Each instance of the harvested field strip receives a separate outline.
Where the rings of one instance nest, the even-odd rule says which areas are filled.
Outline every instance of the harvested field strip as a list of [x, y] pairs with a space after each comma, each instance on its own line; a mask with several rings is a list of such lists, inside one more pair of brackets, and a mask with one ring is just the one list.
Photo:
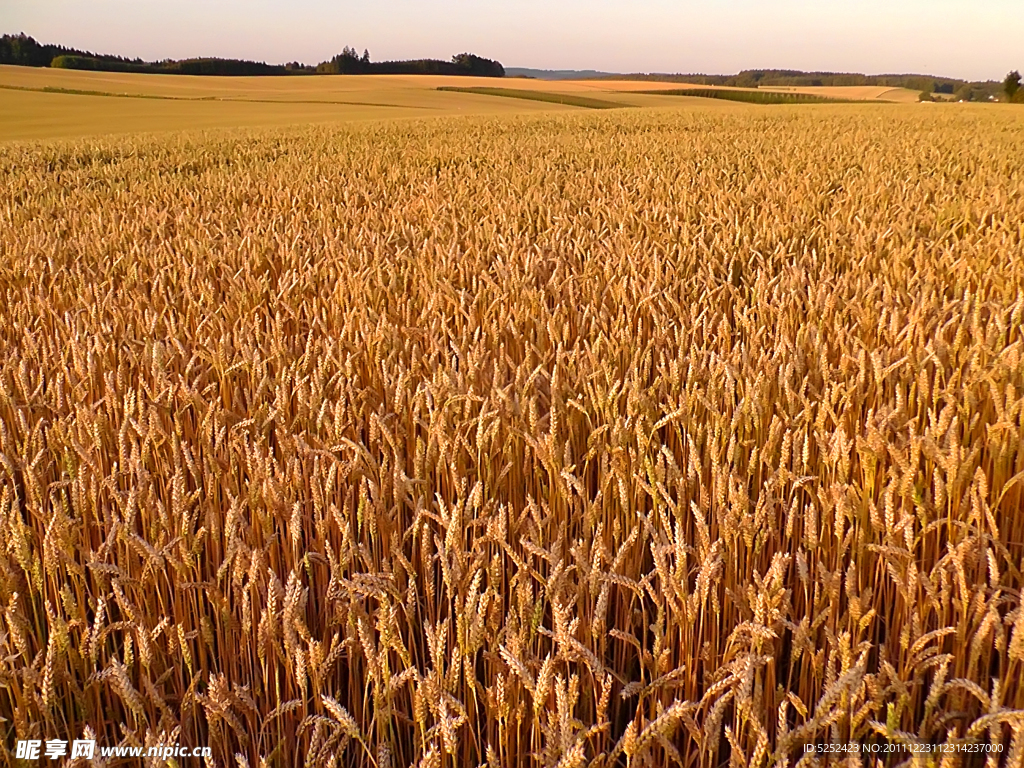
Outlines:
[[98, 96], [120, 98], [130, 98], [181, 101], [216, 101], [216, 97], [211, 96], [199, 97], [166, 96], [165, 95], [120, 93], [83, 89], [75, 89], [59, 87], [32, 87], [0, 84], [0, 90], [25, 92], [88, 96]]
[[591, 109], [620, 109], [630, 106], [625, 104], [569, 94], [522, 90], [502, 88], [476, 87], [459, 87], [447, 86], [438, 88], [439, 91], [477, 94], [561, 104]]
[[665, 96], [680, 96], [719, 99], [754, 104], [807, 104], [852, 103], [847, 100], [835, 99], [799, 93], [788, 93], [701, 88], [689, 89], [653, 90], [634, 91], [630, 93]]
[[374, 102], [316, 99], [267, 99], [212, 96], [198, 96], [194, 97], [147, 94], [119, 93], [91, 90], [50, 87], [36, 88], [8, 85], [0, 85], [0, 90], [84, 96], [89, 96], [183, 102], [215, 102], [269, 104], [304, 104], [358, 106], [396, 108], [411, 108], [407, 105]]

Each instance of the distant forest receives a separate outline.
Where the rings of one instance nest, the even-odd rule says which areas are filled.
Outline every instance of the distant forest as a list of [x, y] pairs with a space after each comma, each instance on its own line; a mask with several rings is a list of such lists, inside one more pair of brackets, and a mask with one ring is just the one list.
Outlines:
[[734, 75], [676, 74], [649, 74], [607, 75], [595, 79], [606, 79], [663, 82], [755, 88], [759, 87], [878, 86], [916, 90], [949, 95], [966, 100], [985, 100], [991, 95], [998, 95], [1002, 90], [1002, 85], [994, 81], [986, 82], [971, 82], [959, 79], [912, 74], [869, 75], [848, 73], [810, 72], [790, 70], [747, 70]]
[[295, 62], [279, 65], [235, 59], [205, 58], [151, 62], [78, 50], [56, 45], [41, 44], [25, 34], [0, 36], [0, 64], [100, 71], [167, 74], [240, 76], [247, 75], [361, 74], [432, 74], [504, 77], [504, 69], [500, 63], [468, 53], [459, 54], [450, 61], [428, 59], [409, 61], [371, 62], [368, 50], [361, 55], [347, 45], [339, 55], [314, 67]]
[[412, 74], [465, 75], [487, 77], [505, 77], [505, 71], [502, 65], [498, 62], [465, 53], [457, 55], [449, 62], [428, 59], [405, 61], [371, 62], [367, 50], [360, 57], [354, 49], [346, 47], [342, 53], [332, 59], [317, 66], [314, 71], [321, 74]]

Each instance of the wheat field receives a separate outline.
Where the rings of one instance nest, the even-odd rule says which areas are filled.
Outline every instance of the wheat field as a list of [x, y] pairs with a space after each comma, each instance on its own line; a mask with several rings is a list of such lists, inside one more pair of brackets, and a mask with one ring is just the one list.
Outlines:
[[[442, 119], [0, 146], [0, 750], [19, 739], [94, 738], [104, 745], [209, 744], [215, 766], [602, 766], [1019, 765], [1024, 758], [1024, 481], [1024, 115], [1011, 109], [863, 106], [731, 107], [726, 110], [644, 110]], [[806, 742], [997, 747], [1001, 752], [833, 758], [803, 753]]]

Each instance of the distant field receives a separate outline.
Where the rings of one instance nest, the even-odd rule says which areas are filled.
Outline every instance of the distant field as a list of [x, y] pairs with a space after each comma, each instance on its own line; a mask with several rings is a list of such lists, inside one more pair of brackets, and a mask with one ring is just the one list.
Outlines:
[[588, 109], [612, 109], [621, 108], [626, 105], [621, 102], [602, 100], [570, 93], [545, 92], [533, 90], [506, 88], [483, 87], [463, 88], [448, 86], [437, 89], [440, 91], [465, 93], [494, 96], [560, 104], [580, 107]]
[[900, 103], [917, 103], [919, 94], [915, 91], [904, 88], [893, 88], [885, 86], [846, 86], [824, 87], [796, 87], [779, 86], [759, 89], [765, 91], [796, 93], [817, 96], [827, 98], [860, 101], [874, 101]]
[[668, 91], [646, 92], [658, 95], [699, 98], [705, 98], [761, 105], [780, 104], [812, 104], [835, 103], [840, 100], [820, 96], [800, 93], [778, 92], [748, 89], [734, 89], [698, 87], [669, 90]]
[[626, 81], [547, 81], [523, 79], [496, 80], [488, 78], [388, 75], [277, 77], [212, 77], [148, 75], [0, 66], [0, 86], [79, 89], [115, 93], [186, 98], [256, 98], [288, 101], [300, 98], [350, 98], [361, 95], [384, 94], [416, 104], [422, 104], [422, 98], [444, 86], [468, 88], [501, 86], [522, 90], [571, 93], [629, 91], [679, 88], [678, 83], [639, 83]]
[[413, 117], [429, 114], [427, 109], [340, 105], [190, 102], [135, 98], [124, 99], [105, 97], [0, 90], [0, 139], [15, 140], [62, 138], [105, 134], [268, 126], [380, 118], [387, 115]]
[[[578, 88], [588, 85], [595, 88], [611, 91], [650, 92], [680, 90], [690, 87], [743, 92], [774, 92], [799, 93], [831, 99], [851, 101], [871, 101], [901, 103], [912, 103], [917, 101], [918, 92], [906, 89], [872, 86], [800, 87], [778, 87], [754, 89], [695, 84], [689, 87], [686, 83], [648, 81], [580, 81], [570, 84]], [[560, 86], [567, 83], [565, 80], [542, 84], [549, 86]]]
[[[660, 92], [680, 91], [678, 83], [639, 83], [632, 81], [559, 81], [509, 80], [496, 87], [494, 79], [433, 76], [220, 77], [148, 75], [0, 66], [0, 141], [66, 138], [106, 134], [274, 126], [452, 115], [503, 115], [627, 106], [640, 107], [691, 106], [705, 109], [734, 107], [722, 101], [711, 105], [707, 99], [662, 99]], [[898, 89], [863, 88], [771, 89], [832, 99], [916, 101], [918, 95]], [[765, 93], [749, 89], [711, 88], [716, 91]]]
[[559, 103], [490, 98], [453, 92], [439, 92], [436, 88], [450, 84], [471, 85], [493, 83], [491, 79], [420, 76], [240, 77], [201, 77], [87, 72], [0, 66], [0, 141], [63, 138], [106, 134], [271, 126], [464, 114], [493, 115], [574, 110]]

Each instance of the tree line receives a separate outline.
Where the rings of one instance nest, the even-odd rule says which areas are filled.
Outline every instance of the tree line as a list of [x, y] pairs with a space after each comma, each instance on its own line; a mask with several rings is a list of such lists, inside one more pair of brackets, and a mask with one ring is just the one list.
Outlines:
[[461, 75], [487, 77], [504, 77], [505, 73], [503, 66], [498, 62], [468, 53], [455, 55], [450, 62], [430, 59], [399, 61], [371, 62], [368, 50], [360, 56], [355, 49], [346, 46], [339, 55], [317, 66], [315, 72], [322, 74], [412, 74]]
[[159, 74], [217, 75], [235, 76], [248, 75], [349, 74], [432, 74], [504, 77], [504, 69], [501, 63], [468, 53], [457, 54], [449, 61], [427, 59], [407, 61], [371, 62], [368, 50], [361, 55], [347, 45], [340, 54], [316, 66], [305, 65], [298, 62], [279, 65], [237, 59], [205, 58], [151, 62], [72, 49], [63, 46], [43, 44], [24, 34], [0, 36], [0, 64], [86, 70]]

